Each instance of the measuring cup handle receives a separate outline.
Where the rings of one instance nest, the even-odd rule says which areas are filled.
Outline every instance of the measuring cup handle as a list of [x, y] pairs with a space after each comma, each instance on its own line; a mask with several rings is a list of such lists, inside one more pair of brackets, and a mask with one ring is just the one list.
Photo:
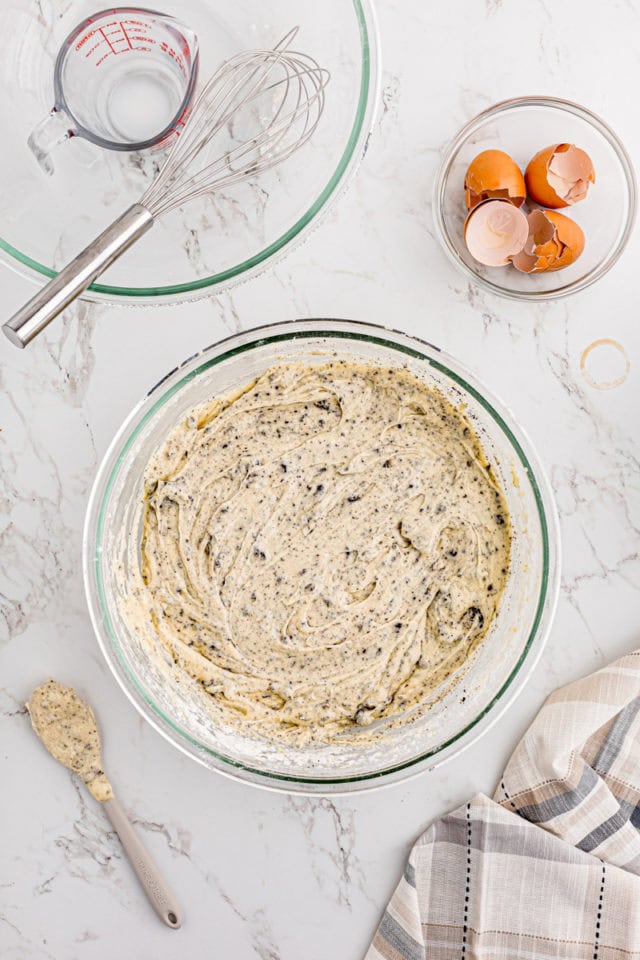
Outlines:
[[53, 149], [58, 145], [73, 136], [74, 132], [70, 118], [63, 110], [54, 107], [48, 115], [34, 127], [28, 138], [27, 143], [42, 169], [49, 175], [53, 174], [54, 167], [50, 155]]

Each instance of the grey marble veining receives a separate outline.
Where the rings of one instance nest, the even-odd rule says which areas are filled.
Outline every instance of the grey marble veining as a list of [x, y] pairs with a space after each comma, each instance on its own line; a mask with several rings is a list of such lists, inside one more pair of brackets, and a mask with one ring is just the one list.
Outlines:
[[[638, 241], [635, 235], [619, 264], [598, 285], [567, 301], [529, 306], [498, 300], [466, 283], [439, 251], [430, 216], [432, 178], [447, 140], [465, 120], [494, 101], [524, 93], [548, 93], [576, 99], [606, 117], [635, 157], [640, 149], [640, 122], [627, 92], [638, 88], [640, 60], [624, 39], [640, 32], [640, 7], [622, 0], [586, 10], [577, 0], [424, 4], [414, 0], [381, 0], [379, 11], [383, 48], [382, 104], [366, 160], [340, 202], [300, 248], [261, 276], [214, 299], [153, 309], [76, 305], [24, 353], [0, 342], [0, 756], [0, 957], [12, 960], [109, 960], [114, 956], [192, 957], [243, 960], [355, 960], [362, 955], [412, 841], [429, 821], [479, 790], [490, 791], [513, 745], [550, 690], [640, 645], [640, 447], [636, 422], [640, 401], [640, 325], [636, 317]], [[143, 722], [117, 687], [102, 659], [86, 613], [80, 565], [83, 517], [94, 472], [115, 430], [134, 403], [168, 370], [206, 344], [252, 325], [302, 316], [349, 317], [390, 324], [431, 340], [465, 363], [504, 400], [535, 443], [553, 485], [561, 518], [564, 551], [561, 601], [549, 644], [525, 691], [492, 730], [469, 751], [443, 767], [393, 788], [352, 797], [306, 798], [267, 793], [212, 775], [181, 756]], [[161, 927], [149, 908], [98, 805], [40, 748], [22, 706], [32, 687], [50, 674], [90, 696], [103, 730], [105, 766], [123, 803], [185, 904], [186, 922], [179, 934]], [[618, 341], [629, 360], [629, 375], [619, 387], [602, 391], [591, 386], [579, 364], [587, 346], [605, 337]], [[28, 283], [2, 271], [3, 311], [8, 313], [31, 293]], [[197, 223], [185, 218], [184, 247], [188, 258], [198, 260]], [[219, 222], [229, 210], [212, 207], [210, 216]]]

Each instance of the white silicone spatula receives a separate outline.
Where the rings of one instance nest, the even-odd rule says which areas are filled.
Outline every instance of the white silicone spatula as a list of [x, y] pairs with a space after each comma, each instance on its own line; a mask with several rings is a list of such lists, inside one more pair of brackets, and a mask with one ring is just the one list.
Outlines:
[[92, 710], [73, 690], [49, 679], [34, 690], [27, 704], [33, 729], [53, 757], [80, 777], [94, 798], [100, 802], [119, 838], [133, 868], [151, 904], [165, 924], [174, 929], [180, 928], [182, 921], [181, 912], [175, 897], [163, 879], [156, 865], [142, 843], [114, 794], [113, 789], [102, 768], [100, 742], [96, 721]]

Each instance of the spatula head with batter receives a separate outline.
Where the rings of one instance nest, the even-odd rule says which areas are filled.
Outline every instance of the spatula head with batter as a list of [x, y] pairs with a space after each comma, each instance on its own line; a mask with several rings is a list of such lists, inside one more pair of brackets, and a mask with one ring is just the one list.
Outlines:
[[94, 797], [101, 803], [114, 798], [112, 787], [102, 769], [100, 741], [95, 717], [91, 708], [72, 689], [50, 679], [34, 690], [27, 705], [33, 728], [46, 748], [53, 757], [80, 777]]

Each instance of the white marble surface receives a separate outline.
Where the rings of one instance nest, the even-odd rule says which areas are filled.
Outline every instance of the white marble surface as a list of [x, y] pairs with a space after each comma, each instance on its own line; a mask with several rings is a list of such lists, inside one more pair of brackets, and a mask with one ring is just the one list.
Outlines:
[[[637, 413], [640, 408], [640, 335], [636, 291], [640, 248], [636, 234], [622, 260], [600, 284], [568, 301], [534, 307], [493, 299], [466, 284], [436, 248], [430, 216], [430, 191], [439, 154], [449, 136], [480, 108], [511, 95], [543, 92], [577, 99], [605, 116], [635, 156], [640, 146], [640, 125], [633, 95], [640, 81], [640, 56], [628, 39], [640, 32], [640, 7], [629, 0], [586, 6], [578, 0], [493, 0], [440, 4], [408, 0], [381, 0], [379, 14], [384, 53], [383, 106], [368, 156], [348, 195], [304, 245], [269, 273], [217, 299], [179, 307], [135, 310], [80, 305], [23, 353], [0, 342], [1, 564], [0, 673], [0, 956], [9, 960], [99, 960], [133, 956], [295, 960], [354, 960], [362, 955], [411, 842], [429, 821], [479, 790], [491, 791], [506, 757], [548, 690], [638, 646], [640, 495]], [[263, 792], [217, 777], [182, 757], [138, 717], [103, 664], [86, 612], [80, 569], [82, 519], [92, 478], [108, 441], [131, 405], [166, 371], [210, 341], [253, 324], [304, 316], [345, 316], [387, 323], [424, 336], [463, 360], [507, 402], [536, 444], [556, 491], [564, 542], [562, 597], [549, 645], [526, 690], [493, 730], [459, 759], [402, 786], [351, 798], [307, 799]], [[148, 908], [101, 810], [39, 747], [21, 705], [33, 686], [49, 674], [75, 685], [92, 700], [104, 729], [105, 763], [121, 798], [185, 904], [186, 923], [178, 933], [163, 928]], [[608, 337], [620, 341], [630, 362], [629, 377], [618, 389], [594, 390], [580, 372], [580, 355], [591, 342]], [[2, 271], [3, 314], [19, 304], [30, 291], [26, 282]], [[607, 380], [609, 359], [605, 348], [592, 354], [596, 375]]]

